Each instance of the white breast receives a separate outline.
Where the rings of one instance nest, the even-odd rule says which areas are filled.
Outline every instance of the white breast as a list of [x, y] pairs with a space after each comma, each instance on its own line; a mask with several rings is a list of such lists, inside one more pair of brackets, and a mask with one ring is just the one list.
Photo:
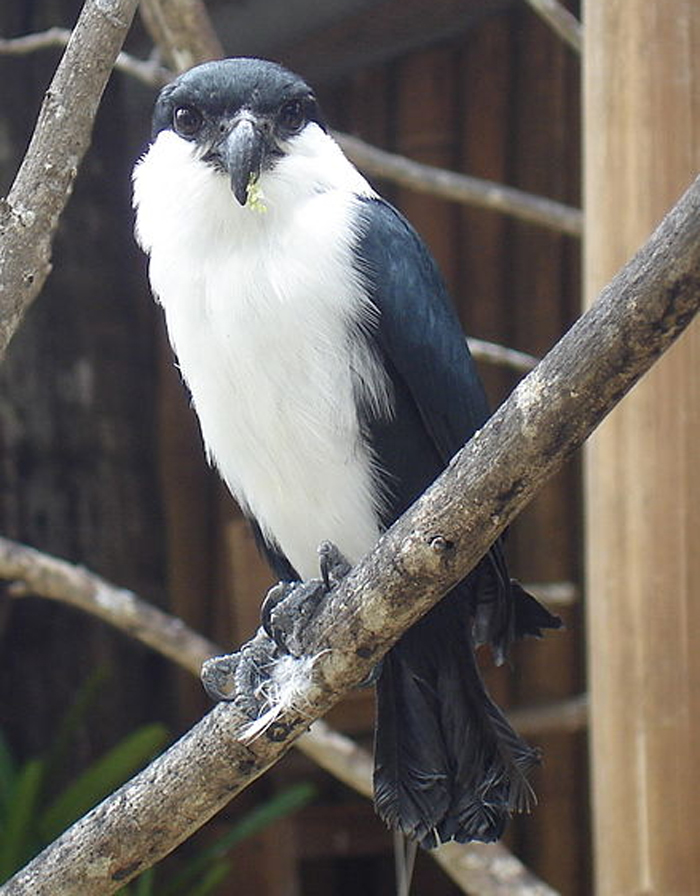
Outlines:
[[[374, 314], [359, 276], [352, 276], [350, 233], [358, 186], [367, 185], [320, 131], [306, 136], [301, 146], [261, 182], [267, 213], [238, 207], [225, 178], [194, 158], [190, 145], [169, 132], [161, 134], [134, 174], [138, 237], [151, 256], [150, 275], [153, 288], [164, 308], [169, 334], [198, 415], [206, 448], [233, 494], [304, 578], [318, 575], [316, 548], [323, 539], [333, 540], [353, 563], [377, 541], [381, 494], [369, 449], [361, 438], [355, 406], [358, 389], [378, 413], [388, 413], [390, 401], [386, 379], [365, 342], [357, 340], [357, 327]], [[320, 166], [327, 180], [319, 180], [318, 145], [332, 163]], [[345, 179], [344, 188], [329, 188], [328, 179]]]

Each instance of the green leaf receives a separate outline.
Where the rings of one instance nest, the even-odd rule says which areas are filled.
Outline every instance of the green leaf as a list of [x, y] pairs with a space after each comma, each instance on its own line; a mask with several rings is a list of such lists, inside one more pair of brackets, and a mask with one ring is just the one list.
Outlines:
[[155, 868], [151, 867], [142, 873], [133, 883], [133, 896], [154, 896], [155, 892], [154, 884], [155, 882]]
[[36, 819], [38, 802], [44, 778], [45, 764], [42, 759], [33, 759], [23, 765], [16, 777], [7, 802], [7, 810], [4, 815], [2, 834], [0, 841], [0, 881], [5, 881], [32, 856], [39, 846], [34, 826]]
[[69, 709], [62, 715], [57, 732], [53, 739], [50, 751], [46, 758], [47, 762], [47, 777], [50, 781], [65, 768], [66, 759], [70, 752], [74, 738], [79, 729], [86, 723], [90, 710], [96, 703], [100, 695], [104, 690], [111, 675], [110, 671], [106, 665], [102, 665], [90, 672], [80, 686]]
[[140, 728], [126, 737], [89, 767], [57, 797], [43, 814], [39, 824], [39, 831], [47, 843], [53, 840], [77, 819], [120, 785], [164, 747], [169, 737], [167, 729], [163, 725], [155, 723]]
[[226, 860], [218, 860], [206, 873], [199, 882], [188, 890], [187, 896], [210, 896], [216, 891], [226, 878], [230, 872], [231, 868], [231, 863]]
[[[317, 795], [317, 788], [311, 783], [301, 782], [279, 793], [247, 814], [224, 835], [207, 848], [196, 855], [188, 864], [184, 870], [171, 881], [169, 885], [162, 890], [160, 896], [175, 896], [183, 892], [183, 888], [199, 876], [204, 874], [209, 866], [221, 858], [236, 844], [246, 838], [254, 835], [279, 819], [301, 809]], [[187, 896], [192, 892], [188, 888]]]
[[5, 815], [9, 797], [15, 782], [17, 774], [17, 770], [16, 765], [5, 736], [0, 731], [0, 826], [2, 826]]

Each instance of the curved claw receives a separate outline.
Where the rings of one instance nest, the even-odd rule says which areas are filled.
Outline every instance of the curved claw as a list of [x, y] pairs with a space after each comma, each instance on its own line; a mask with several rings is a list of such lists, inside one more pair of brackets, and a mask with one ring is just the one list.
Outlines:
[[274, 639], [272, 616], [274, 611], [277, 607], [300, 583], [296, 582], [280, 581], [270, 588], [267, 592], [261, 607], [261, 625], [267, 634]]
[[324, 541], [318, 546], [319, 564], [322, 579], [328, 591], [333, 590], [351, 570], [351, 565], [336, 545], [329, 541]]

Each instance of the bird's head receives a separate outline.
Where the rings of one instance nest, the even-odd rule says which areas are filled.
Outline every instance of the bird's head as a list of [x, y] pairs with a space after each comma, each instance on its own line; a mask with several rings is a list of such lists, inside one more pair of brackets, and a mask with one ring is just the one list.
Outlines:
[[284, 157], [293, 141], [312, 122], [325, 131], [326, 127], [313, 92], [303, 79], [272, 62], [250, 58], [234, 58], [202, 64], [181, 75], [162, 90], [155, 107], [152, 134], [154, 141], [161, 132], [169, 130], [183, 140], [193, 144], [200, 159], [229, 178], [232, 192], [242, 207], [253, 197], [252, 189], [265, 171], [272, 169], [280, 158]]

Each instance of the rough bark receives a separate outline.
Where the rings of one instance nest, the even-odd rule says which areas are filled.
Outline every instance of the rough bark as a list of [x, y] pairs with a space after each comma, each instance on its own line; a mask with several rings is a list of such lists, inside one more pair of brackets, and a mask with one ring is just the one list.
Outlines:
[[646, 245], [606, 288], [596, 302], [462, 450], [439, 479], [380, 540], [376, 547], [349, 575], [325, 603], [309, 627], [311, 651], [316, 658], [303, 695], [303, 709], [288, 709], [259, 738], [247, 742], [242, 735], [247, 722], [232, 704], [220, 704], [163, 755], [75, 825], [2, 888], [2, 894], [109, 894], [174, 848], [283, 755], [314, 719], [325, 713], [349, 688], [364, 678], [385, 650], [473, 566], [518, 512], [692, 320], [700, 303], [700, 178], [661, 223]]
[[94, 118], [104, 89], [134, 14], [138, 0], [86, 0], [85, 4], [44, 100], [30, 145], [7, 198], [0, 201], [0, 358], [26, 310], [39, 293], [51, 268], [51, 244], [58, 220], [71, 193], [77, 170], [89, 145]]
[[[154, 649], [197, 677], [204, 660], [222, 651], [218, 646], [199, 635], [179, 619], [157, 609], [130, 591], [111, 584], [88, 570], [4, 538], [0, 538], [0, 578], [9, 580], [8, 593], [13, 598], [35, 595], [69, 604], [105, 621]], [[539, 880], [500, 843], [485, 847], [478, 844], [454, 844], [435, 851], [432, 855], [461, 889], [476, 896], [499, 896], [502, 892], [514, 896], [554, 896], [554, 891]], [[369, 752], [318, 719], [294, 744], [299, 750], [339, 780], [370, 800], [373, 796], [373, 759]], [[524, 733], [540, 732], [549, 727], [570, 729], [575, 726], [585, 726], [585, 698], [550, 706], [525, 708], [509, 715], [514, 725]]]

